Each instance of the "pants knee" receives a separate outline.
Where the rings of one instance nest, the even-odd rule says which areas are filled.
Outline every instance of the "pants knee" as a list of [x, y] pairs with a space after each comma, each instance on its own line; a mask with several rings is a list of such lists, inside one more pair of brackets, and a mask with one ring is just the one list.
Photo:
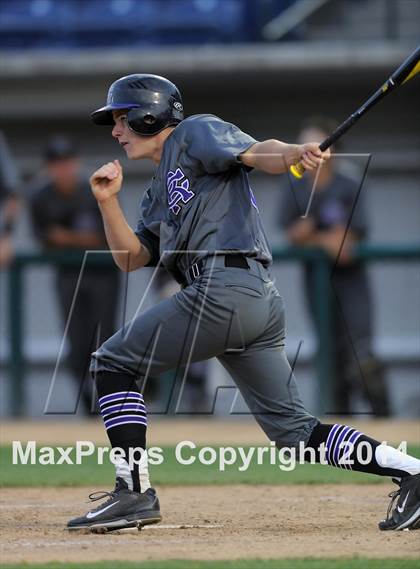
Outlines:
[[310, 438], [312, 432], [314, 428], [319, 422], [316, 418], [312, 417], [297, 429], [293, 428], [282, 427], [272, 428], [266, 431], [270, 439], [275, 442], [277, 449], [286, 448], [293, 448], [298, 450], [302, 444], [305, 446]]
[[100, 348], [91, 354], [90, 364], [89, 369], [91, 373], [95, 376], [100, 373], [104, 372], [119, 373], [129, 373], [123, 365], [119, 361], [119, 360], [110, 353], [102, 350], [102, 345]]

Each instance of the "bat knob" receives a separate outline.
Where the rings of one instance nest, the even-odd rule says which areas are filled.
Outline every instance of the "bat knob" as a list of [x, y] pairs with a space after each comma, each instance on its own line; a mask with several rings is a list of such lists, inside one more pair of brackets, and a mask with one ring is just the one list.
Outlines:
[[296, 163], [298, 164], [295, 164], [290, 167], [290, 171], [294, 177], [299, 179], [302, 178], [305, 171], [305, 170], [301, 163]]

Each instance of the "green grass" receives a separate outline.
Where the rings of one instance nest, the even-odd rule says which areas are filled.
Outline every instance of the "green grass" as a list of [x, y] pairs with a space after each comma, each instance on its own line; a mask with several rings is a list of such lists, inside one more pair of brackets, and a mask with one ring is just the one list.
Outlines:
[[[253, 484], [313, 484], [380, 483], [390, 481], [386, 478], [319, 465], [297, 465], [296, 469], [288, 472], [280, 470], [278, 465], [271, 465], [267, 459], [261, 466], [254, 461], [245, 472], [238, 471], [238, 465], [227, 466], [225, 471], [219, 471], [217, 464], [206, 466], [198, 462], [189, 466], [178, 464], [173, 447], [163, 447], [164, 462], [160, 466], [150, 466], [151, 479], [154, 485]], [[12, 447], [0, 447], [0, 485], [4, 487], [55, 486], [109, 486], [114, 476], [114, 466], [105, 458], [103, 465], [98, 465], [95, 457], [85, 457], [81, 465], [12, 465]], [[420, 457], [420, 447], [409, 447], [410, 454]]]
[[142, 563], [126, 562], [120, 562], [70, 563], [27, 564], [1, 565], [2, 569], [14, 569], [31, 567], [35, 569], [161, 569], [419, 569], [419, 562], [415, 559], [378, 559], [356, 558], [322, 559], [303, 558], [301, 559], [241, 560], [223, 561], [188, 561], [184, 560], [150, 561]]

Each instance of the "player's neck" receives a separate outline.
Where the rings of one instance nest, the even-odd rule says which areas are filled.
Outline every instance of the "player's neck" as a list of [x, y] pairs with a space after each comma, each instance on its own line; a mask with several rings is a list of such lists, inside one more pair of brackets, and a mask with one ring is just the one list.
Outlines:
[[154, 151], [151, 157], [152, 161], [157, 165], [161, 164], [160, 163], [164, 148], [165, 143], [168, 138], [176, 127], [168, 127], [156, 135], [156, 141], [157, 143]]

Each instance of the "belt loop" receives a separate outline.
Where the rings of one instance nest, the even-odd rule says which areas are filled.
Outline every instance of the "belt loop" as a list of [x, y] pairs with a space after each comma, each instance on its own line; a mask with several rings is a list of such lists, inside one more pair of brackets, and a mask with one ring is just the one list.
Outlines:
[[194, 278], [198, 278], [200, 274], [200, 271], [197, 263], [194, 263], [191, 267], [193, 276]]
[[188, 277], [191, 282], [190, 284], [197, 278], [199, 277], [202, 271], [203, 263], [202, 261], [197, 261], [199, 262], [194, 263], [188, 268], [187, 273]]

